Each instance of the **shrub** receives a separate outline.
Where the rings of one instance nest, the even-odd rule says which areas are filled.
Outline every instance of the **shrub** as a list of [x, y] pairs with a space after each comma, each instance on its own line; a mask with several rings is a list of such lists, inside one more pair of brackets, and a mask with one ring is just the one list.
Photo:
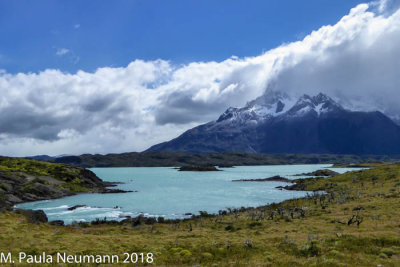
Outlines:
[[248, 224], [248, 225], [249, 228], [253, 228], [257, 226], [262, 226], [262, 223], [260, 222], [252, 222]]
[[273, 254], [267, 251], [263, 253], [263, 255], [267, 261], [268, 261], [272, 262], [273, 260]]
[[336, 250], [331, 250], [330, 252], [329, 250], [329, 255], [332, 257], [336, 258], [342, 256], [343, 256], [343, 254]]
[[12, 190], [12, 186], [11, 185], [6, 183], [2, 183], [1, 185], [0, 183], [0, 188], [6, 191], [11, 191]]
[[192, 256], [192, 253], [188, 250], [185, 249], [180, 251], [180, 255], [184, 257], [188, 257]]
[[380, 252], [379, 257], [383, 259], [387, 259], [388, 257], [385, 253], [381, 253]]
[[199, 211], [200, 217], [208, 217], [213, 216], [207, 213], [209, 212], [205, 211]]
[[147, 225], [151, 225], [156, 223], [157, 221], [157, 219], [153, 217], [147, 217], [144, 219], [144, 223]]
[[225, 228], [226, 231], [234, 231], [234, 227], [231, 225], [226, 225]]
[[213, 258], [213, 254], [212, 254], [208, 252], [204, 252], [203, 254], [202, 252], [202, 257], [206, 259], [212, 259]]
[[393, 256], [395, 253], [395, 251], [391, 248], [382, 248], [380, 252], [388, 256], [389, 257]]
[[300, 253], [302, 256], [311, 257], [318, 256], [321, 254], [321, 250], [318, 245], [318, 242], [314, 240], [312, 241], [302, 249], [301, 248]]

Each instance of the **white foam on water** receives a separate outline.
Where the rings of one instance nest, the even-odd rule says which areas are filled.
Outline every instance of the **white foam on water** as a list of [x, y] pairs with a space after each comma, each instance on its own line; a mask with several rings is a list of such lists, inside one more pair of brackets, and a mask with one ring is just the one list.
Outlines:
[[63, 205], [56, 207], [42, 208], [40, 209], [45, 211], [47, 210], [51, 210], [64, 209], [68, 208], [68, 205]]

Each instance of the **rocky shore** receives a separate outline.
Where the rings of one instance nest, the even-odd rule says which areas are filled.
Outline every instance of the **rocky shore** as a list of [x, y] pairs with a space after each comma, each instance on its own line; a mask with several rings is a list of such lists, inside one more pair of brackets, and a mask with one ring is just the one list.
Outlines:
[[60, 164], [48, 163], [25, 159], [16, 158], [0, 157], [0, 210], [10, 210], [16, 204], [33, 201], [53, 199], [74, 195], [80, 193], [122, 193], [126, 192], [119, 189], [109, 189], [108, 187], [116, 186], [116, 184], [103, 181], [89, 170], [64, 164]]

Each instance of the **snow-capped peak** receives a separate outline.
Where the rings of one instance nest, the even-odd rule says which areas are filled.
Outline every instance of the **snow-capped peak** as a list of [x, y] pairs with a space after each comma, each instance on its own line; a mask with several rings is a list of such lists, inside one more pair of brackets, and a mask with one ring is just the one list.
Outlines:
[[288, 111], [291, 106], [295, 103], [289, 96], [283, 93], [277, 92], [270, 92], [248, 103], [245, 108], [252, 110], [259, 116], [264, 117], [274, 117], [284, 113]]
[[324, 94], [320, 93], [316, 96], [312, 97], [306, 94], [299, 98], [295, 105], [288, 111], [288, 115], [293, 116], [302, 116], [307, 113], [311, 112], [315, 112], [319, 117], [322, 113], [331, 112], [337, 110], [343, 110], [343, 108], [331, 98]]
[[243, 124], [255, 124], [261, 121], [265, 121], [267, 119], [281, 115], [288, 111], [295, 103], [291, 98], [284, 94], [275, 92], [271, 92], [260, 97], [254, 100], [247, 103], [245, 107], [241, 108], [234, 108], [230, 107], [220, 116], [217, 122], [231, 122]]
[[305, 94], [296, 101], [285, 94], [274, 92], [270, 92], [250, 102], [248, 102], [246, 106], [242, 108], [229, 108], [221, 115], [217, 121], [217, 123], [227, 123], [239, 125], [257, 124], [260, 122], [277, 117], [299, 117], [304, 116], [307, 114], [312, 114], [319, 116], [324, 113], [339, 110], [343, 110], [343, 108], [331, 98], [324, 94], [320, 93], [315, 96], [310, 96]]

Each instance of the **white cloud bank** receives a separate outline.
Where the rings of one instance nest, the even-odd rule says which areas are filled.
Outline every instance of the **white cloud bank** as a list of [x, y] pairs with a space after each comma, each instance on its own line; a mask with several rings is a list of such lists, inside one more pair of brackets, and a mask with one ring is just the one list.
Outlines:
[[79, 71], [73, 75], [56, 70], [47, 70], [36, 74], [30, 73], [9, 74], [5, 72], [0, 72], [0, 154], [18, 156], [38, 154], [70, 154], [140, 151], [158, 142], [167, 140], [200, 123], [215, 119], [229, 106], [240, 106], [269, 90], [283, 91], [294, 96], [306, 93], [324, 92], [350, 106], [357, 106], [363, 109], [379, 109], [392, 116], [400, 116], [400, 20], [399, 1], [381, 1], [359, 5], [354, 8], [336, 24], [322, 27], [308, 35], [301, 41], [285, 44], [256, 57], [242, 59], [234, 57], [221, 62], [194, 62], [187, 65], [177, 66], [165, 60], [147, 61], [136, 60], [122, 68], [101, 68], [93, 73]]

